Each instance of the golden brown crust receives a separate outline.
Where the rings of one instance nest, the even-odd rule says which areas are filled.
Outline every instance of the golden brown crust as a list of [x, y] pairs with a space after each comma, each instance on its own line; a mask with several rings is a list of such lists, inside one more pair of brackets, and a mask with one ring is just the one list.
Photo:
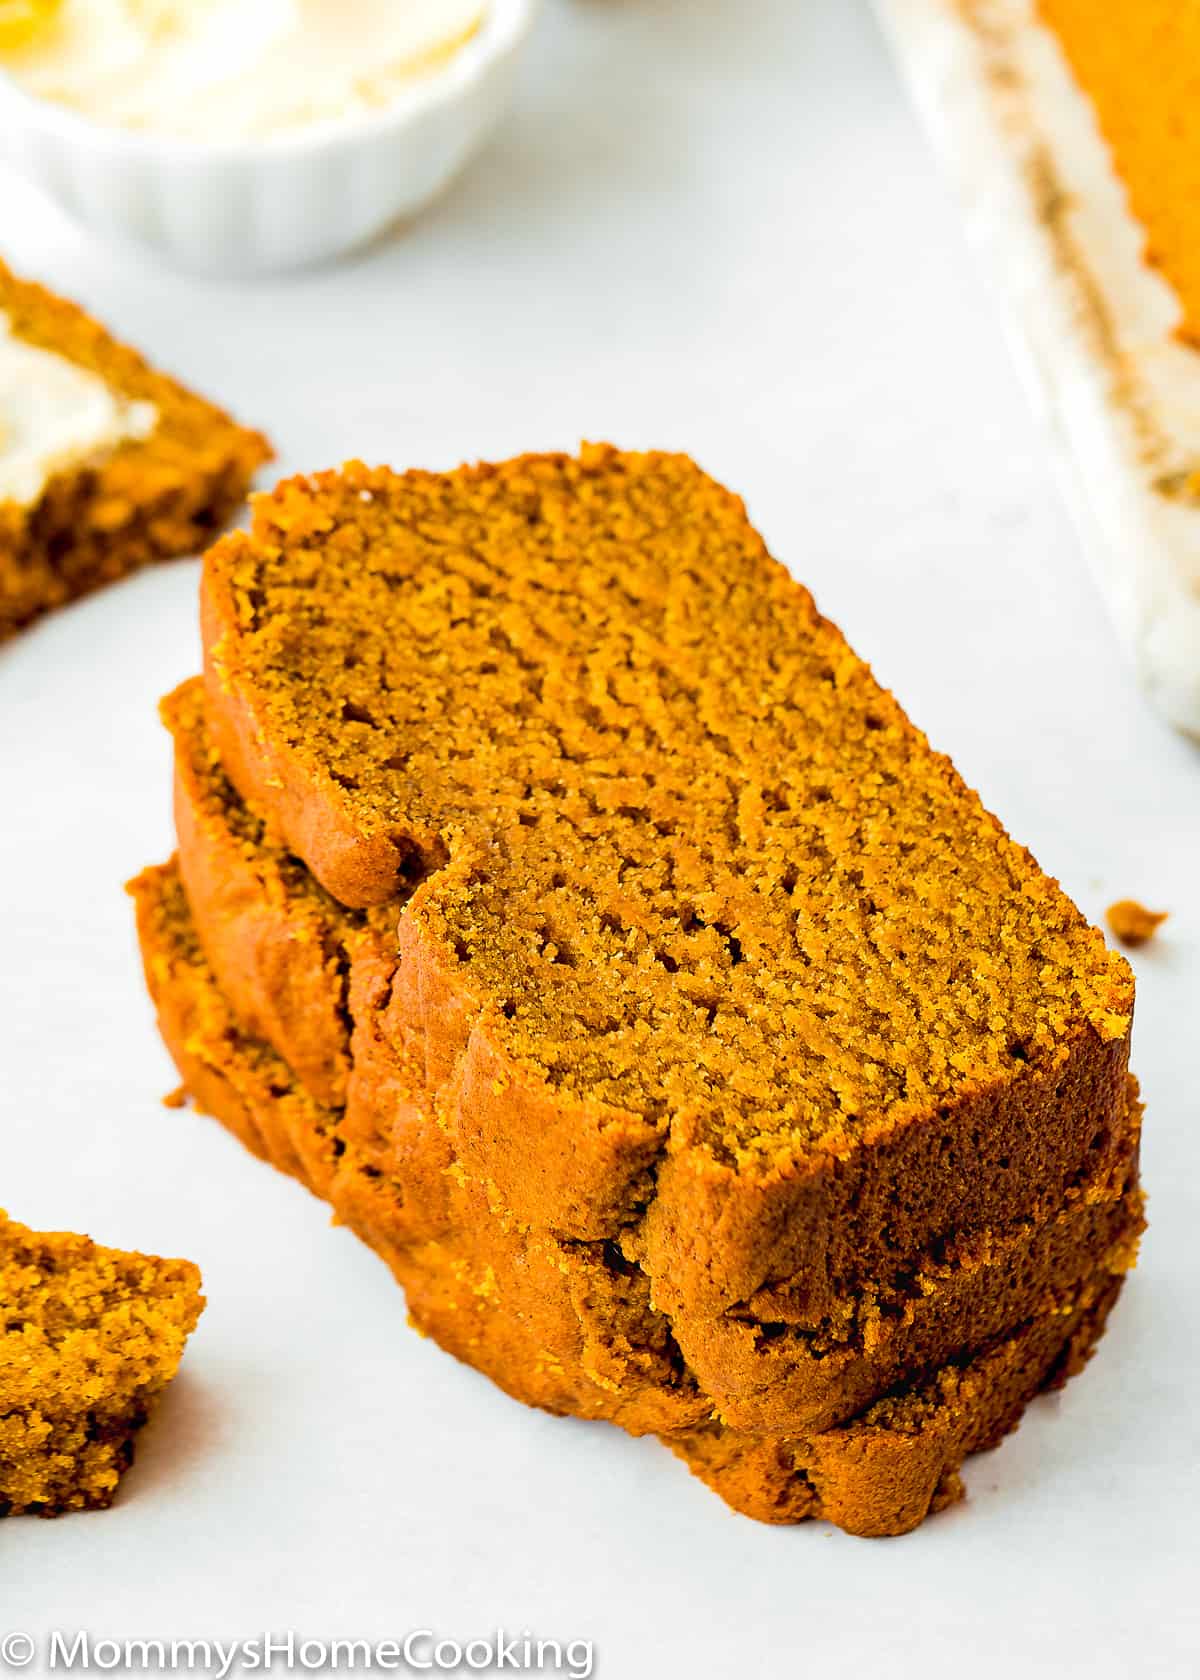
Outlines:
[[33, 283], [18, 279], [0, 262], [0, 308], [21, 340], [62, 355], [96, 374], [127, 399], [154, 403], [159, 420], [150, 438], [125, 443], [99, 467], [56, 475], [33, 508], [0, 502], [0, 641], [41, 614], [157, 559], [195, 553], [220, 530], [241, 503], [254, 472], [272, 455], [263, 435], [238, 426], [224, 412], [148, 365], [138, 353], [116, 341], [80, 308]]
[[[767, 1464], [785, 1465], [790, 1493], [823, 1479], [820, 1503], [790, 1501], [784, 1521], [822, 1513], [858, 1532], [897, 1532], [925, 1514], [935, 1483], [942, 1483], [974, 1443], [992, 1439], [997, 1415], [1009, 1426], [1050, 1369], [1026, 1349], [1057, 1349], [1074, 1326], [1077, 1309], [1070, 1295], [1002, 1342], [1006, 1349], [964, 1388], [954, 1366], [936, 1375], [930, 1389], [878, 1403], [863, 1425], [780, 1440], [719, 1428], [663, 1317], [652, 1310], [645, 1279], [607, 1245], [572, 1244], [518, 1229], [449, 1164], [434, 1164], [430, 1179], [441, 1176], [450, 1202], [442, 1219], [423, 1231], [418, 1220], [431, 1186], [393, 1178], [295, 1085], [279, 1059], [241, 1036], [190, 933], [187, 908], [174, 869], [148, 871], [134, 886], [147, 971], [165, 1037], [187, 1081], [217, 1116], [240, 1131], [250, 1110], [276, 1164], [323, 1187], [338, 1213], [387, 1260], [406, 1290], [415, 1323], [457, 1356], [477, 1366], [524, 1402], [664, 1435], [739, 1508], [762, 1516]], [[1141, 1216], [1132, 1191], [1116, 1240], [1078, 1283], [1086, 1294], [1131, 1263]], [[306, 1173], [303, 1131], [319, 1136], [326, 1164], [318, 1182]], [[929, 1492], [919, 1513], [914, 1488]]]
[[[371, 924], [325, 903], [320, 889], [297, 880], [302, 868], [275, 849], [269, 871], [256, 862], [265, 826], [235, 798], [204, 731], [202, 685], [189, 681], [163, 700], [161, 714], [176, 743], [174, 808], [182, 876], [209, 961], [247, 1032], [273, 1044], [320, 1103], [344, 1105], [350, 1061], [347, 1004], [347, 944], [371, 933]], [[381, 932], [389, 920], [384, 912], [375, 924]], [[284, 899], [293, 913], [284, 915]]]
[[172, 1380], [203, 1306], [198, 1269], [189, 1262], [114, 1251], [73, 1233], [35, 1233], [0, 1214], [0, 1295], [5, 1311], [0, 1343], [0, 1516], [30, 1512], [46, 1516], [109, 1505], [133, 1453], [133, 1439], [165, 1385]]

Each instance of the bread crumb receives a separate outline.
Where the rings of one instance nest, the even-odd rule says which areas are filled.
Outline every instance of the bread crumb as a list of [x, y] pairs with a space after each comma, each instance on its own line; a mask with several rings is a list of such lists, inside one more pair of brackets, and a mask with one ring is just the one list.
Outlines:
[[1135, 899], [1124, 899], [1111, 904], [1106, 911], [1107, 925], [1115, 937], [1123, 944], [1129, 947], [1138, 947], [1151, 940], [1159, 927], [1168, 917], [1169, 912], [1156, 912], [1148, 909]]

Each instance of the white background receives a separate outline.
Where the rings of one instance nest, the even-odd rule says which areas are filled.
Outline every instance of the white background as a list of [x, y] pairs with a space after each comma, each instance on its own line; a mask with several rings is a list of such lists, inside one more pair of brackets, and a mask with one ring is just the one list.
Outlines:
[[523, 1410], [406, 1328], [403, 1303], [384, 1268], [299, 1188], [249, 1159], [211, 1120], [158, 1106], [174, 1079], [142, 990], [122, 879], [169, 851], [168, 756], [154, 701], [198, 665], [194, 564], [165, 567], [62, 614], [0, 653], [0, 1103], [4, 1107], [0, 1201], [25, 1222], [198, 1260], [211, 1304], [118, 1503], [108, 1514], [0, 1524], [0, 1629], [86, 1628], [105, 1635], [251, 1636], [265, 1627], [369, 1638], [426, 1626], [462, 1638], [503, 1628], [594, 1640], [600, 1676], [1190, 1674], [1200, 1650], [1195, 1509], [1200, 1498], [1197, 1045], [1200, 1034], [1200, 755], [1149, 715], [1123, 667], [1050, 475], [1048, 449], [1012, 373], [991, 298], [860, 0], [552, 0], [513, 114], [483, 160], [420, 224], [335, 270], [242, 288], [189, 281], [92, 242], [0, 180], [0, 245], [12, 265], [78, 297], [159, 362], [271, 431], [285, 470], [362, 457], [431, 466], [596, 438], [685, 449], [743, 494], [766, 537], [1001, 816], [1092, 915], [1126, 894], [1172, 910], [1162, 941], [1139, 957], [1135, 1057], [1149, 1105], [1144, 1158], [1153, 1229], [1099, 1357], [1063, 1397], [1036, 1403], [1016, 1437], [968, 1469], [969, 1501], [904, 1540], [863, 1543], [817, 1525], [776, 1531], [732, 1515], [657, 1444]]

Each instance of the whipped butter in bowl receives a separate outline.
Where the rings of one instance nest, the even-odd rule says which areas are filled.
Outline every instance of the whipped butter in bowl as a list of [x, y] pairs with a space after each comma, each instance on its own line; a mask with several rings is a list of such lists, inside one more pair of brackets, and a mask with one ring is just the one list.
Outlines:
[[440, 70], [479, 30], [485, 10], [483, 0], [56, 0], [34, 0], [35, 11], [22, 37], [5, 52], [0, 30], [0, 65], [28, 92], [72, 109], [98, 123], [217, 142], [283, 134], [309, 125], [377, 111], [403, 98]]
[[508, 101], [517, 59], [535, 15], [537, 0], [0, 0], [0, 154], [88, 225], [153, 247], [187, 267], [224, 273], [248, 273], [319, 261], [362, 242], [434, 198], [477, 148]]

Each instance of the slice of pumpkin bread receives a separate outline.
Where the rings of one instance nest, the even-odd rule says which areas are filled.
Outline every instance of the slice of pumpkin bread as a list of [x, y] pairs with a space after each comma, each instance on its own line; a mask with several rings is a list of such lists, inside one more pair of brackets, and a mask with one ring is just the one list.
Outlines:
[[692, 1434], [668, 1438], [667, 1443], [699, 1478], [736, 1510], [765, 1523], [791, 1523], [818, 1516], [857, 1536], [880, 1537], [910, 1532], [928, 1516], [962, 1499], [965, 1489], [959, 1472], [967, 1456], [991, 1449], [1016, 1428], [1029, 1402], [1043, 1389], [1059, 1387], [1083, 1368], [1101, 1335], [1125, 1280], [1105, 1270], [1055, 1314], [1043, 1315], [979, 1351], [972, 1359], [948, 1364], [920, 1386], [885, 1397], [848, 1424], [804, 1440], [745, 1436], [714, 1423]]
[[900, 1533], [948, 1498], [963, 1457], [1013, 1427], [1025, 1402], [1043, 1384], [1090, 1302], [1132, 1265], [1141, 1218], [1137, 1188], [1131, 1186], [1073, 1288], [1043, 1297], [1037, 1317], [1011, 1330], [979, 1359], [953, 1363], [920, 1388], [878, 1400], [866, 1418], [823, 1433], [747, 1434], [721, 1424], [649, 1294], [648, 1281], [609, 1244], [570, 1242], [522, 1230], [494, 1212], [453, 1166], [440, 1169], [446, 1207], [431, 1226], [420, 1218], [435, 1198], [429, 1186], [390, 1178], [357, 1139], [343, 1136], [341, 1117], [310, 1098], [275, 1054], [245, 1037], [223, 999], [195, 936], [177, 870], [148, 870], [133, 885], [146, 970], [165, 1038], [196, 1100], [270, 1159], [329, 1197], [339, 1215], [385, 1258], [406, 1290], [412, 1319], [449, 1351], [487, 1373], [515, 1398], [556, 1411], [616, 1422], [634, 1433], [657, 1432], [736, 1508], [775, 1522], [823, 1515], [856, 1533]]
[[735, 1312], [787, 1279], [790, 1322], [814, 1329], [869, 1280], [914, 1269], [939, 1241], [1057, 1212], [1071, 1188], [1120, 1166], [1133, 986], [1129, 970], [919, 733], [753, 532], [741, 503], [683, 457], [596, 449], [438, 474], [347, 469], [286, 482], [256, 501], [252, 530], [219, 541], [204, 561], [203, 608], [209, 729], [229, 778], [335, 898], [353, 908], [395, 903], [400, 959], [379, 1030], [422, 1062], [427, 1089], [449, 1110], [462, 1160], [520, 1221], [578, 1240], [614, 1240], [651, 1275], [659, 1304], [670, 1312]]
[[81, 309], [32, 282], [18, 279], [0, 262], [0, 640], [47, 611], [153, 561], [198, 552], [234, 514], [256, 469], [271, 456], [270, 446], [259, 433], [237, 426], [224, 412], [149, 366], [137, 352], [117, 342]]
[[204, 1306], [198, 1269], [189, 1262], [116, 1251], [71, 1233], [36, 1233], [0, 1215], [0, 1515], [34, 1513], [49, 1516], [73, 1510], [108, 1506], [133, 1455], [133, 1441], [159, 1394], [176, 1373], [186, 1342]]
[[[374, 1161], [398, 1181], [415, 1178], [429, 1204], [428, 1175], [414, 1169], [414, 1094], [424, 1081], [380, 1031], [374, 1001], [396, 985], [395, 911], [345, 911], [269, 837], [226, 780], [205, 733], [201, 684], [191, 681], [166, 699], [162, 711], [176, 739], [176, 810], [180, 868], [201, 943], [225, 994], [247, 1032], [269, 1041], [319, 1100], [349, 1103], [342, 1134], [370, 1140]], [[728, 1422], [747, 1429], [823, 1428], [855, 1413], [883, 1391], [1029, 1318], [1051, 1292], [1081, 1281], [1126, 1220], [1122, 1192], [1135, 1181], [1140, 1105], [1132, 1098], [1120, 1130], [1126, 1149], [1118, 1168], [1073, 1188], [1053, 1215], [944, 1241], [908, 1275], [874, 1278], [814, 1329], [792, 1322], [790, 1281], [783, 1280], [732, 1315], [697, 1312], [676, 1305], [669, 1314], [673, 1334], [698, 1379]], [[471, 1168], [454, 1127], [458, 1109], [435, 1106], [444, 1136], [428, 1138], [461, 1176]]]

